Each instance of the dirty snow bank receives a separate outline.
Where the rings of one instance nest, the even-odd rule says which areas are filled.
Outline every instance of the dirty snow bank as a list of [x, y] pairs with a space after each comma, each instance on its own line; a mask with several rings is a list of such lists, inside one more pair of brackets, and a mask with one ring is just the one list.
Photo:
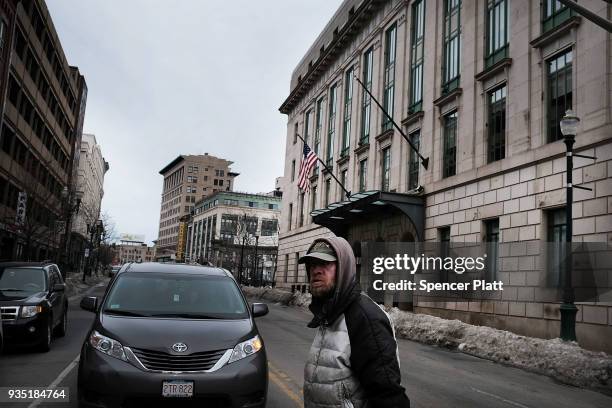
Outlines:
[[[453, 350], [549, 376], [567, 384], [596, 389], [608, 394], [612, 394], [612, 356], [602, 352], [596, 352], [583, 349], [574, 342], [565, 342], [559, 339], [542, 339], [523, 336], [506, 331], [483, 326], [475, 326], [456, 320], [447, 320], [433, 316], [402, 311], [396, 308], [387, 309], [395, 328], [398, 337]], [[310, 294], [294, 293], [271, 288], [242, 287], [246, 296], [265, 300], [270, 302], [294, 306], [307, 309], [311, 299]]]
[[464, 353], [550, 376], [562, 382], [577, 386], [592, 388], [608, 393], [612, 393], [612, 356], [602, 352], [596, 352], [583, 349], [574, 342], [565, 342], [559, 339], [544, 339], [528, 337], [484, 326], [475, 326], [456, 320], [448, 320], [428, 315], [411, 313], [392, 308], [388, 312], [394, 324], [398, 337], [460, 351]]
[[302, 293], [297, 291], [293, 293], [286, 291], [269, 287], [257, 287], [241, 286], [242, 289], [245, 296], [265, 300], [273, 303], [277, 303], [290, 306], [295, 306], [307, 310], [311, 300], [311, 295], [308, 293]]

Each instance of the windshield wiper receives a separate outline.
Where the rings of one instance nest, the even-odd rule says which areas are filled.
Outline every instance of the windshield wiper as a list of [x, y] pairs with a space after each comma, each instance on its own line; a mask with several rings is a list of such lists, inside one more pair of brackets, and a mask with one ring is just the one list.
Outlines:
[[215, 316], [199, 314], [185, 313], [162, 313], [160, 314], [152, 314], [151, 317], [175, 317], [179, 318], [196, 319], [223, 319], [223, 318]]
[[116, 315], [128, 316], [135, 317], [147, 317], [150, 315], [146, 315], [126, 310], [110, 309], [106, 309], [105, 308], [104, 313]]
[[0, 291], [27, 291], [23, 289], [13, 288], [0, 288]]

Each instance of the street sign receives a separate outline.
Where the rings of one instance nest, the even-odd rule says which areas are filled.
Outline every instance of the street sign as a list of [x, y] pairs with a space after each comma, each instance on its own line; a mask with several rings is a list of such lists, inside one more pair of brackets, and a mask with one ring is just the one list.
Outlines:
[[15, 223], [18, 225], [23, 225], [25, 221], [26, 213], [27, 193], [25, 192], [19, 192], [18, 197], [17, 203]]
[[84, 257], [88, 257], [89, 255], [89, 248], [85, 248]]

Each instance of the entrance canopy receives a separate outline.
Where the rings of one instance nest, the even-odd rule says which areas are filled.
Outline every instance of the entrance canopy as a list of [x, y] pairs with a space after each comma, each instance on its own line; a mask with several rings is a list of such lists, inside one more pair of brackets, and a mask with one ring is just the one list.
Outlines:
[[314, 223], [328, 228], [337, 235], [344, 237], [350, 226], [358, 223], [401, 213], [408, 217], [418, 235], [417, 240], [424, 240], [424, 197], [416, 195], [386, 192], [378, 190], [373, 190], [354, 194], [345, 201], [330, 204], [325, 208], [315, 210], [310, 213], [313, 218]]

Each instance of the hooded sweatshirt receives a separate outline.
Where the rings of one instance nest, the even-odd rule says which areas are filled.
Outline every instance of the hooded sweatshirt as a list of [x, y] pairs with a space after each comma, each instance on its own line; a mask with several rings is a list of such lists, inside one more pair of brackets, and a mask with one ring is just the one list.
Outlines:
[[335, 290], [329, 298], [313, 298], [310, 308], [314, 316], [308, 327], [318, 329], [305, 366], [304, 385], [304, 398], [305, 408], [356, 407], [379, 408], [408, 408], [410, 404], [401, 383], [396, 341], [391, 323], [386, 313], [366, 295], [362, 294], [356, 281], [356, 264], [351, 246], [345, 239], [337, 237], [326, 239], [316, 239], [311, 246], [320, 241], [328, 243], [334, 250], [337, 258]]

